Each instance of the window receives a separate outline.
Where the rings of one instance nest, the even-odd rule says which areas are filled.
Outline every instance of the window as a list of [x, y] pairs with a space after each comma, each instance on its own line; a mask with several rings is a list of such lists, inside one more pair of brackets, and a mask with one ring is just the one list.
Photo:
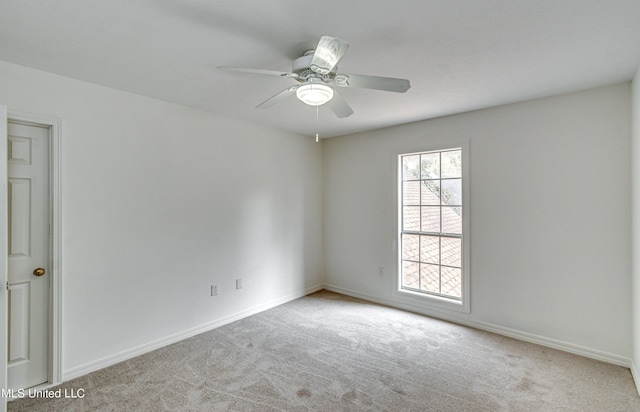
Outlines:
[[429, 296], [461, 305], [464, 299], [467, 285], [463, 271], [464, 267], [463, 216], [467, 211], [463, 209], [463, 148], [452, 148], [444, 150], [399, 155], [399, 254], [399, 288], [401, 292], [409, 292], [415, 295]]

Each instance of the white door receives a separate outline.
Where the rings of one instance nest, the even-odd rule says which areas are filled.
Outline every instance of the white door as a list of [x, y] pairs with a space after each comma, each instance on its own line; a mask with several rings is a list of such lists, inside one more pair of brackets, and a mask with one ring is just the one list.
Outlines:
[[9, 341], [8, 352], [8, 388], [23, 389], [38, 385], [48, 381], [48, 355], [49, 264], [49, 148], [49, 128], [9, 122], [7, 136], [8, 168], [8, 261], [9, 305], [8, 334]]

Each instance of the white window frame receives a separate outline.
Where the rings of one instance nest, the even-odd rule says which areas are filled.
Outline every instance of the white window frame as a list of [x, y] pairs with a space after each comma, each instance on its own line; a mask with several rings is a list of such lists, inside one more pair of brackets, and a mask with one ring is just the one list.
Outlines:
[[[469, 177], [470, 164], [469, 159], [469, 141], [464, 142], [434, 145], [427, 145], [417, 150], [408, 150], [395, 153], [395, 161], [396, 165], [394, 178], [395, 186], [395, 209], [396, 223], [395, 227], [396, 279], [394, 296], [403, 303], [421, 308], [445, 312], [457, 312], [470, 313], [470, 227], [469, 218], [470, 214]], [[462, 274], [462, 295], [460, 300], [408, 290], [402, 288], [402, 252], [401, 248], [402, 226], [402, 168], [401, 157], [407, 155], [450, 150], [459, 148], [462, 152]]]

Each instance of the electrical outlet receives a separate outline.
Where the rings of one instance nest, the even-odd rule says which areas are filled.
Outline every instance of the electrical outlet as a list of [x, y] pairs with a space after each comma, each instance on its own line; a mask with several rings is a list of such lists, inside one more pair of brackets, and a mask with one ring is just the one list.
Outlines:
[[218, 285], [211, 285], [211, 296], [217, 296], [218, 294]]
[[384, 273], [384, 267], [378, 267], [378, 275], [379, 277], [383, 277], [385, 276]]
[[236, 279], [236, 289], [242, 289], [242, 280], [243, 279], [240, 278]]

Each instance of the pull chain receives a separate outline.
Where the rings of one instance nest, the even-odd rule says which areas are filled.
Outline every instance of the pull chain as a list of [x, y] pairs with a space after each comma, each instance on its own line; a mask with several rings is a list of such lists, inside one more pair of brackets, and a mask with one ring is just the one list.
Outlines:
[[316, 133], [315, 138], [316, 136], [316, 142], [320, 141], [319, 140], [319, 113], [318, 115], [319, 110], [319, 106], [317, 104], [316, 106]]

